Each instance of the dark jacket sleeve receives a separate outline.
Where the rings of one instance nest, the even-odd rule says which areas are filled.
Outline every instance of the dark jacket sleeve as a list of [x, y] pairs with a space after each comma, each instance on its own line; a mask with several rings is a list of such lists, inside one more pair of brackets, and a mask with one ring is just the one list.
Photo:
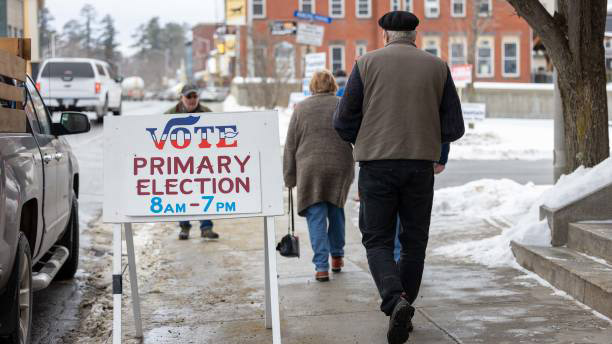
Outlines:
[[450, 144], [448, 143], [443, 143], [441, 149], [441, 154], [440, 159], [437, 163], [442, 165], [446, 165], [447, 161], [448, 163], [448, 159], [450, 148]]
[[462, 137], [465, 131], [463, 118], [460, 100], [455, 87], [450, 70], [447, 66], [447, 76], [440, 107], [440, 118], [442, 142], [447, 143], [455, 141]]
[[357, 64], [356, 63], [344, 89], [344, 94], [338, 104], [333, 116], [333, 126], [343, 140], [354, 144], [357, 138], [363, 116], [362, 111], [362, 107], [364, 95], [364, 87]]

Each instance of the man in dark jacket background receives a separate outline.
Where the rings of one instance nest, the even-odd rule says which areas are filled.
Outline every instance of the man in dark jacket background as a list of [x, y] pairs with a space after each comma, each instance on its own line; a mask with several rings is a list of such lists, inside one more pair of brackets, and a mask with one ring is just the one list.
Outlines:
[[[362, 233], [362, 242], [366, 249], [369, 267], [382, 299], [381, 310], [390, 317], [387, 339], [390, 344], [404, 343], [410, 334], [408, 328], [415, 310], [412, 306], [420, 287], [428, 238], [433, 197], [434, 175], [434, 163], [441, 155], [441, 144], [458, 140], [464, 133], [464, 124], [459, 99], [447, 63], [415, 46], [418, 18], [410, 12], [393, 11], [380, 18], [379, 24], [384, 30], [385, 47], [368, 53], [359, 58], [350, 75], [342, 98], [336, 110], [333, 123], [336, 130], [343, 139], [354, 144], [354, 159], [360, 163], [358, 188], [360, 196], [360, 229]], [[400, 261], [396, 265], [393, 256], [396, 217], [398, 213], [403, 229], [399, 237], [402, 249]]]
[[[188, 84], [182, 87], [180, 101], [174, 106], [165, 112], [165, 114], [197, 113], [212, 112], [209, 108], [203, 105], [199, 102], [198, 87], [192, 84]], [[213, 224], [211, 220], [201, 220], [200, 222], [201, 238], [218, 239], [219, 235], [213, 231]], [[188, 240], [191, 227], [190, 221], [182, 221], [178, 223], [180, 227], [179, 238], [181, 240]]]

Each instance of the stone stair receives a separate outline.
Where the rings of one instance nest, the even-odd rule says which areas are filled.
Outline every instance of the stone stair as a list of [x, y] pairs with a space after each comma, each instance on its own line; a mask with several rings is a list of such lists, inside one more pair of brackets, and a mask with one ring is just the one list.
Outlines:
[[518, 263], [525, 268], [536, 273], [557, 288], [564, 291], [579, 301], [606, 316], [612, 319], [612, 200], [612, 185], [608, 185], [584, 197], [561, 208], [551, 209], [543, 206], [540, 210], [542, 217], [546, 217], [551, 231], [552, 247], [533, 246], [512, 242], [511, 247]]

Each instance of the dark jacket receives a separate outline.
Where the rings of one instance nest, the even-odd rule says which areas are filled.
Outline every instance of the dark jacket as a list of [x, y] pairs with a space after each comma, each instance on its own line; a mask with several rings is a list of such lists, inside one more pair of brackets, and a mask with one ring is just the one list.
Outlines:
[[335, 112], [333, 122], [334, 127], [344, 140], [355, 144], [354, 153], [356, 161], [397, 159], [438, 161], [441, 156], [441, 144], [458, 140], [464, 133], [464, 125], [460, 103], [449, 69], [445, 62], [430, 54], [420, 50], [407, 41], [400, 40], [389, 43], [386, 47], [362, 56], [356, 63], [350, 76], [343, 96]]
[[200, 103], [199, 103], [197, 108], [193, 111], [187, 111], [182, 102], [180, 100], [176, 105], [164, 112], [164, 114], [169, 114], [190, 113], [197, 113], [208, 112], [212, 112], [212, 110]]
[[303, 216], [304, 211], [310, 206], [320, 202], [328, 202], [338, 207], [344, 207], [350, 186], [354, 177], [354, 164], [351, 145], [340, 138], [331, 125], [332, 115], [339, 100], [333, 93], [314, 95], [304, 100], [297, 105], [290, 122], [284, 149], [283, 164], [284, 180], [287, 187], [293, 187], [297, 185], [297, 213]]

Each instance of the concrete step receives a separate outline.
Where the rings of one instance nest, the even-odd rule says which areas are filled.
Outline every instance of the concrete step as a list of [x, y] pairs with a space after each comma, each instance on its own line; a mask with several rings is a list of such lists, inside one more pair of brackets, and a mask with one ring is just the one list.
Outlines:
[[522, 245], [512, 241], [512, 250], [519, 264], [525, 268], [536, 273], [554, 286], [566, 292], [582, 303], [609, 317], [612, 317], [612, 266], [600, 263], [572, 249], [563, 247], [543, 247]]
[[592, 223], [570, 223], [568, 230], [568, 238], [567, 247], [571, 248], [577, 251], [605, 260], [612, 265], [612, 222], [602, 222], [598, 223], [594, 222]]

